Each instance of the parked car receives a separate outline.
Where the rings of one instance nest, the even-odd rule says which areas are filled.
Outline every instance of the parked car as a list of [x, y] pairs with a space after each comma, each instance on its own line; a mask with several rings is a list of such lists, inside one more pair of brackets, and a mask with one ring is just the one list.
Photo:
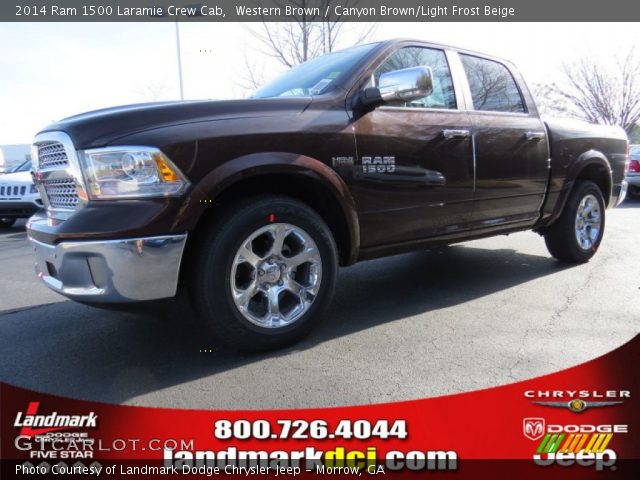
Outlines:
[[639, 143], [634, 145], [630, 145], [630, 157], [628, 170], [626, 180], [629, 186], [629, 195], [633, 197], [640, 197], [640, 147]]
[[27, 161], [17, 167], [10, 173], [0, 175], [0, 228], [8, 228], [14, 225], [18, 218], [27, 218], [43, 207], [43, 204], [38, 191], [34, 183], [30, 172], [32, 165], [32, 161]]
[[395, 40], [362, 45], [308, 61], [258, 90], [253, 99], [232, 101], [196, 101], [124, 106], [74, 116], [47, 127], [35, 137], [35, 177], [48, 209], [32, 216], [26, 229], [35, 248], [38, 277], [50, 288], [76, 301], [103, 305], [166, 299], [184, 291], [213, 336], [241, 349], [268, 349], [298, 340], [320, 321], [334, 290], [338, 266], [392, 254], [529, 229], [543, 235], [551, 255], [565, 262], [586, 262], [597, 252], [604, 234], [606, 207], [614, 207], [624, 198], [628, 140], [622, 128], [556, 120], [543, 122], [523, 78], [511, 62], [470, 51], [421, 41]]

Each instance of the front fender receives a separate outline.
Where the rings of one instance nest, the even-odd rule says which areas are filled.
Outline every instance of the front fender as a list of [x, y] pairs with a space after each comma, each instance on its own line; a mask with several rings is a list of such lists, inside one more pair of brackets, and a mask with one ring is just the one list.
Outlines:
[[204, 213], [226, 189], [246, 179], [258, 176], [273, 174], [299, 176], [304, 176], [320, 183], [326, 190], [330, 191], [339, 204], [347, 224], [351, 247], [348, 257], [351, 264], [355, 261], [359, 244], [359, 224], [354, 200], [347, 186], [334, 170], [318, 160], [307, 156], [284, 152], [265, 152], [242, 156], [226, 162], [210, 172], [189, 192], [175, 220], [173, 227], [176, 231], [193, 230]]

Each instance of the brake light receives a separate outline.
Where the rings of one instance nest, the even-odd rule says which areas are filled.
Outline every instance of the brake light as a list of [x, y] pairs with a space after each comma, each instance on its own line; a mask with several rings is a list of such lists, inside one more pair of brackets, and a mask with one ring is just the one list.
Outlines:
[[629, 164], [629, 172], [634, 173], [640, 173], [640, 161], [636, 160], [631, 160]]

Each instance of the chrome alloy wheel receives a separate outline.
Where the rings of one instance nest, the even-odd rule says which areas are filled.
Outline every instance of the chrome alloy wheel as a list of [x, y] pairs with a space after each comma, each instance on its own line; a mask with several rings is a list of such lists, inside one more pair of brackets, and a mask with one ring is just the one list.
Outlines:
[[575, 222], [575, 235], [581, 249], [586, 250], [592, 249], [599, 237], [602, 224], [602, 218], [600, 205], [596, 197], [592, 194], [588, 194], [582, 198], [578, 207]]
[[257, 230], [243, 241], [233, 260], [230, 279], [231, 294], [236, 307], [245, 319], [258, 326], [265, 328], [279, 328], [289, 325], [297, 320], [309, 310], [319, 291], [322, 277], [322, 261], [316, 244], [309, 234], [299, 227], [285, 223], [272, 223]]

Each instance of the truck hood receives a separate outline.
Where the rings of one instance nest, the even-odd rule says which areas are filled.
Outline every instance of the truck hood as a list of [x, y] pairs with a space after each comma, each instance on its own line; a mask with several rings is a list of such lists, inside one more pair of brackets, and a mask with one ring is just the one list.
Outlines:
[[27, 184], [31, 184], [33, 183], [30, 171], [26, 171], [24, 172], [19, 172], [4, 174], [0, 175], [0, 183], [11, 182], [9, 183], [16, 184], [23, 183]]
[[298, 97], [296, 98], [279, 98], [214, 101], [185, 101], [137, 104], [120, 106], [88, 112], [66, 118], [46, 127], [42, 132], [63, 131], [70, 135], [77, 149], [103, 147], [118, 138], [140, 132], [168, 126], [198, 122], [218, 121], [231, 118], [274, 117], [281, 115], [296, 115], [304, 111], [311, 101], [311, 97]]

